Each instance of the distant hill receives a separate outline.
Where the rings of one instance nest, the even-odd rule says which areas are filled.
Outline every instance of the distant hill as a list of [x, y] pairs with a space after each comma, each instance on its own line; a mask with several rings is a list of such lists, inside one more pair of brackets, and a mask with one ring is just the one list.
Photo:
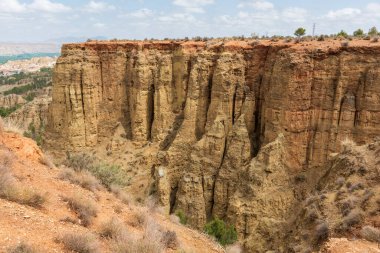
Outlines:
[[56, 57], [60, 55], [59, 53], [23, 53], [25, 54], [11, 55], [0, 55], [0, 64], [4, 64], [8, 62], [8, 61], [21, 60], [28, 60], [37, 57]]
[[0, 42], [0, 56], [22, 55], [25, 54], [46, 53], [59, 53], [60, 51], [60, 47], [58, 44], [54, 43], [4, 43]]

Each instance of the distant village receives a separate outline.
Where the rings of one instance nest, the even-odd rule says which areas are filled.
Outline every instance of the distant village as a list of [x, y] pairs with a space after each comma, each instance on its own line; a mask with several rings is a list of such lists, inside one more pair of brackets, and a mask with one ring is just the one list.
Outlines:
[[26, 73], [30, 72], [34, 72], [38, 71], [42, 68], [53, 68], [57, 60], [57, 57], [36, 57], [28, 60], [20, 60], [10, 61], [4, 64], [0, 65], [0, 76], [7, 76], [15, 74], [22, 72]]

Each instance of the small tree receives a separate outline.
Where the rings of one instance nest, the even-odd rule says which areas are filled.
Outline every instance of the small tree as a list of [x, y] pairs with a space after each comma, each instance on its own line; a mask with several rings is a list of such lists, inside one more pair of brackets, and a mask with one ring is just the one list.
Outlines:
[[364, 36], [364, 31], [361, 29], [356, 29], [358, 30], [354, 31], [353, 36], [357, 37], [361, 37]]
[[336, 35], [339, 36], [346, 38], [348, 37], [348, 34], [343, 30], [342, 30]]
[[372, 37], [375, 36], [379, 35], [379, 33], [376, 27], [373, 27], [369, 30], [368, 35]]
[[294, 35], [298, 37], [304, 36], [306, 33], [306, 29], [305, 29], [301, 27], [299, 28], [295, 31]]
[[233, 244], [237, 239], [237, 233], [234, 227], [235, 226], [230, 226], [225, 223], [224, 221], [217, 218], [215, 218], [206, 224], [204, 229], [206, 233], [215, 237], [221, 245], [226, 246], [224, 245]]

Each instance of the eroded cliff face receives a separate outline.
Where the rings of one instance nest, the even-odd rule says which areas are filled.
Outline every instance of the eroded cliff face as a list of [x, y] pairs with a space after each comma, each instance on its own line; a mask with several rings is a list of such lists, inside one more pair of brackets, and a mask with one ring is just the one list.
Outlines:
[[53, 100], [50, 108], [48, 132], [56, 147], [66, 150], [80, 150], [106, 143], [120, 133], [124, 142], [132, 143], [137, 150], [148, 143], [157, 144], [155, 159], [140, 169], [151, 170], [155, 181], [155, 190], [162, 204], [171, 212], [179, 209], [186, 213], [191, 225], [201, 229], [209, 217], [218, 216], [235, 225], [241, 239], [252, 253], [273, 249], [286, 250], [286, 233], [297, 206], [325, 173], [330, 154], [340, 150], [340, 141], [348, 137], [360, 144], [368, 142], [380, 133], [380, 47], [368, 45], [354, 45], [344, 48], [333, 43], [326, 45], [313, 42], [309, 45], [297, 44], [265, 43], [253, 46], [243, 42], [208, 45], [202, 42], [171, 43], [167, 42], [121, 42], [97, 42], [64, 45], [56, 66], [53, 84]]

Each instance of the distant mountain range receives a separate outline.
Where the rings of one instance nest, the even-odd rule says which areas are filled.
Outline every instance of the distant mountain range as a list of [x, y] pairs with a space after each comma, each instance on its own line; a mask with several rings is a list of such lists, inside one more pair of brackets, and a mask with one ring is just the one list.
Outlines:
[[44, 53], [59, 53], [60, 51], [60, 46], [54, 43], [4, 43], [0, 42], [0, 56], [10, 56], [27, 54]]

